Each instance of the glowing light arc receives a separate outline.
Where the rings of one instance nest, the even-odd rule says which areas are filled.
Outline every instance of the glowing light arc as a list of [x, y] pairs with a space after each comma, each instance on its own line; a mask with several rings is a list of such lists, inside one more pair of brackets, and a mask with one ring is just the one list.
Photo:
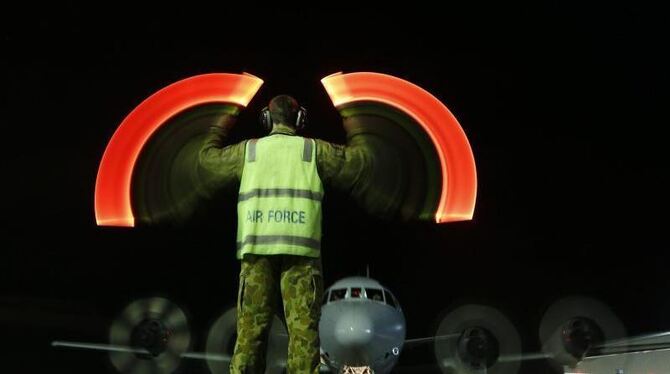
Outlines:
[[435, 221], [439, 223], [473, 219], [477, 188], [476, 168], [473, 153], [466, 135], [455, 117], [444, 104], [424, 89], [409, 82], [393, 76], [370, 72], [345, 73], [337, 73], [327, 76], [321, 80], [335, 107], [340, 107], [354, 102], [369, 101], [382, 103], [399, 109], [414, 119], [427, 133], [435, 145], [440, 162], [443, 181], [439, 204], [435, 216]]
[[134, 165], [143, 147], [153, 133], [175, 115], [187, 109], [198, 105], [210, 103], [229, 103], [246, 107], [263, 83], [261, 79], [247, 73], [241, 74], [215, 73], [195, 76], [174, 83], [158, 91], [139, 104], [122, 122], [113, 135], [106, 148], [99, 166], [96, 182], [94, 204], [97, 225], [134, 227], [135, 223], [131, 205], [131, 181]]

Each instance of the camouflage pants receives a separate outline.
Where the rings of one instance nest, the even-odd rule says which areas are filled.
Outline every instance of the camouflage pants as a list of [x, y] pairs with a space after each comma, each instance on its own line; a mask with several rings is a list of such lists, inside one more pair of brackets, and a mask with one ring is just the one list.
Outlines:
[[269, 328], [275, 313], [277, 293], [280, 289], [289, 337], [287, 368], [287, 374], [314, 374], [319, 372], [320, 358], [320, 346], [318, 328], [323, 290], [321, 259], [302, 256], [284, 255], [270, 255], [266, 256], [246, 254], [241, 262], [240, 284], [238, 293], [237, 314], [237, 339], [230, 369], [231, 374], [259, 374], [265, 372], [265, 357]]

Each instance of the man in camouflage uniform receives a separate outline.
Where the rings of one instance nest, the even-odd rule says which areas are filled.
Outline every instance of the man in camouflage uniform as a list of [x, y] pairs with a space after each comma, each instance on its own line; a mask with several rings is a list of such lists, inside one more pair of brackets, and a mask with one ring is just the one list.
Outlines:
[[280, 288], [289, 334], [289, 353], [287, 364], [287, 373], [319, 373], [319, 349], [318, 323], [321, 311], [321, 298], [323, 294], [320, 259], [291, 255], [279, 255], [269, 256], [246, 254], [242, 263], [238, 307], [238, 336], [230, 369], [232, 373], [263, 373], [265, 368], [265, 350], [267, 339], [267, 331], [274, 315], [275, 294]]
[[218, 124], [212, 126], [200, 152], [200, 164], [204, 172], [209, 173], [209, 187], [214, 190], [239, 182], [237, 258], [241, 260], [241, 268], [237, 310], [237, 339], [230, 367], [231, 373], [263, 373], [265, 369], [265, 354], [270, 324], [274, 316], [276, 294], [280, 290], [289, 334], [288, 374], [313, 374], [319, 372], [320, 352], [318, 329], [323, 291], [322, 270], [320, 253], [321, 241], [321, 200], [323, 196], [322, 183], [351, 193], [355, 198], [357, 186], [369, 172], [370, 162], [354, 136], [346, 147], [319, 140], [302, 138], [294, 134], [304, 123], [305, 112], [291, 96], [282, 95], [273, 98], [262, 114], [262, 122], [270, 132], [269, 136], [224, 146], [225, 140], [235, 121], [239, 108], [230, 109]]

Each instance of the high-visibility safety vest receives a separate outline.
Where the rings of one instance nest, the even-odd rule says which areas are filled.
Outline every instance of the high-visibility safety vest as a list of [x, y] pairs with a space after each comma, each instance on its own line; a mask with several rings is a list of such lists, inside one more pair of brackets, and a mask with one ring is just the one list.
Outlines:
[[315, 142], [311, 139], [282, 134], [274, 134], [263, 138], [250, 140], [246, 143], [244, 168], [242, 174], [238, 199], [237, 259], [241, 259], [245, 253], [266, 255], [285, 254], [320, 257], [323, 186], [317, 171]]

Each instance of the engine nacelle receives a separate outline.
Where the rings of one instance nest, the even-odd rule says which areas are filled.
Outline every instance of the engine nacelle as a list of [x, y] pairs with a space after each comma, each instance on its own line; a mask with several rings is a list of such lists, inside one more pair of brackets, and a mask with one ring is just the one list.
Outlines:
[[611, 310], [604, 304], [596, 300], [585, 297], [570, 297], [559, 300], [550, 306], [545, 313], [541, 322], [539, 334], [544, 353], [551, 358], [553, 365], [557, 371], [563, 372], [563, 367], [575, 367], [585, 356], [595, 352], [603, 343], [626, 337], [626, 332], [623, 325]]
[[191, 335], [186, 315], [183, 310], [166, 298], [158, 297], [153, 297], [137, 300], [129, 304], [114, 321], [110, 328], [110, 344], [115, 347], [128, 347], [130, 348], [109, 351], [110, 360], [114, 367], [121, 373], [130, 374], [150, 372], [160, 374], [166, 374], [171, 373], [177, 369], [180, 363], [182, 354], [189, 350], [191, 339]]
[[487, 329], [479, 326], [468, 328], [462, 333], [457, 342], [458, 348], [458, 354], [462, 362], [466, 363], [470, 367], [475, 370], [482, 370], [486, 368], [491, 368], [497, 360], [500, 352], [499, 347], [499, 343], [495, 336]]
[[488, 306], [471, 304], [459, 307], [450, 312], [441, 322], [437, 329], [435, 343], [435, 353], [438, 365], [444, 374], [477, 374], [481, 373], [494, 374], [512, 374], [517, 373], [520, 367], [520, 361], [515, 359], [500, 360], [504, 357], [519, 357], [521, 352], [521, 344], [520, 337], [516, 329], [506, 316], [496, 309]]

